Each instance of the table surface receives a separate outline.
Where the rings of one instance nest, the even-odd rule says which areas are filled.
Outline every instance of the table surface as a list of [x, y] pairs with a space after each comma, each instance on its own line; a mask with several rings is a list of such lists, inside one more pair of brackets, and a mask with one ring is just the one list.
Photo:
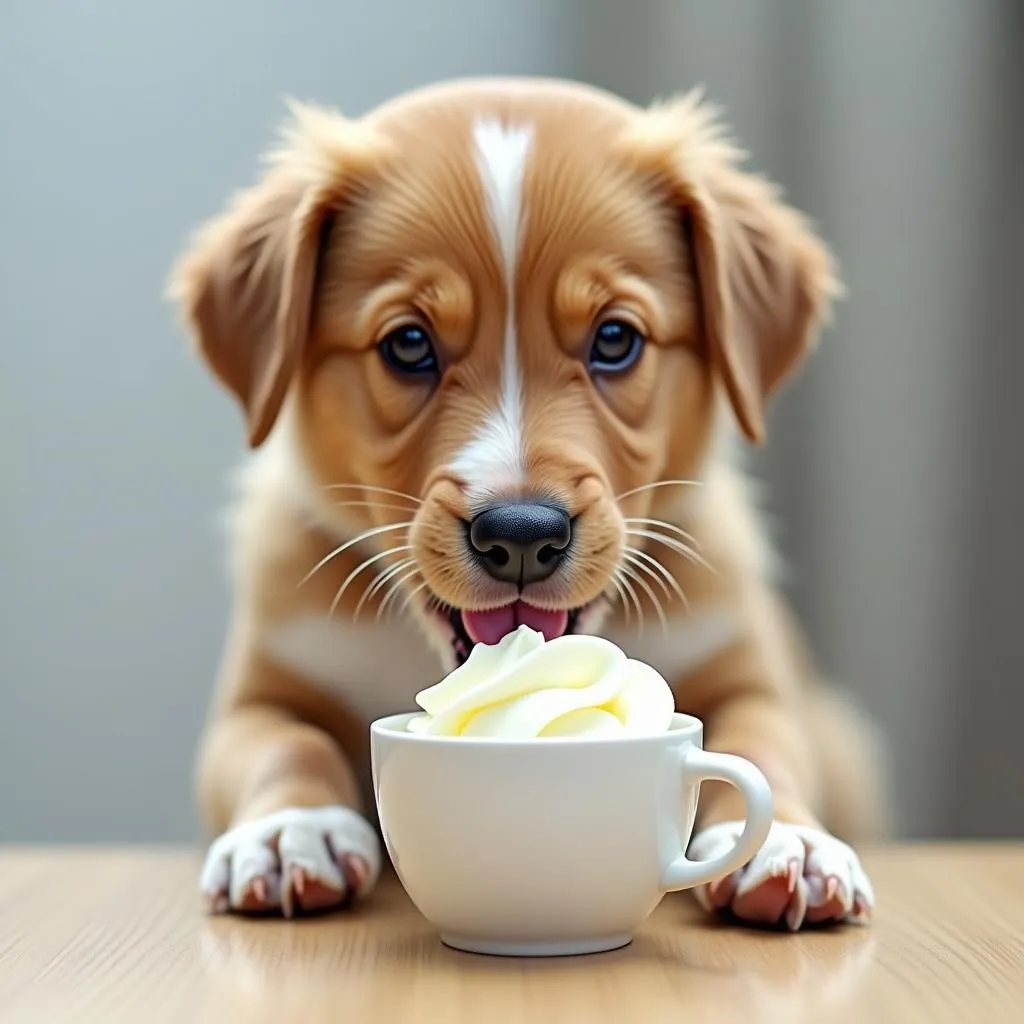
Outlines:
[[491, 1022], [712, 1021], [716, 1024], [847, 1020], [880, 1022], [1024, 1020], [1024, 844], [898, 846], [867, 851], [864, 858], [880, 899], [874, 926], [793, 935], [753, 931], [709, 922], [684, 894], [666, 898], [629, 947], [610, 953], [553, 960], [510, 960], [459, 953], [443, 947], [390, 876], [362, 908], [342, 914], [293, 922], [203, 917], [195, 894], [199, 853], [181, 849], [11, 848], [0, 851], [0, 1021], [206, 1021], [396, 1021]]

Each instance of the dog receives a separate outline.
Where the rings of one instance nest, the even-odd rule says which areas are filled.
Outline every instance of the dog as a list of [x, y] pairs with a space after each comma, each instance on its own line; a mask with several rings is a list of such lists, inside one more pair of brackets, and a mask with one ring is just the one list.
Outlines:
[[[813, 347], [840, 289], [832, 257], [805, 218], [749, 170], [716, 111], [696, 92], [642, 109], [587, 85], [544, 79], [472, 79], [433, 85], [399, 97], [359, 119], [297, 104], [261, 178], [200, 230], [175, 268], [172, 289], [201, 357], [244, 414], [249, 446], [231, 522], [234, 608], [215, 699], [197, 763], [198, 802], [213, 836], [200, 883], [210, 911], [298, 913], [344, 906], [370, 892], [382, 865], [368, 785], [368, 721], [412, 706], [414, 694], [465, 659], [475, 642], [493, 643], [524, 622], [551, 638], [568, 632], [602, 634], [656, 668], [671, 683], [679, 708], [704, 719], [707, 747], [753, 759], [773, 785], [776, 821], [762, 850], [744, 869], [696, 894], [704, 906], [746, 922], [789, 927], [869, 919], [875, 896], [851, 843], [878, 835], [885, 827], [877, 745], [869, 722], [821, 678], [774, 580], [771, 552], [742, 469], [742, 447], [763, 442], [767, 402]], [[735, 842], [742, 810], [735, 790], [706, 783], [690, 855], [709, 858]]]

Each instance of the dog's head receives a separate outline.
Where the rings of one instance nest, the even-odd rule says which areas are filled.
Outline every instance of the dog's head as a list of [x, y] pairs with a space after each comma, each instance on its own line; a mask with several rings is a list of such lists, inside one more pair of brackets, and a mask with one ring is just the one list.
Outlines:
[[770, 185], [738, 168], [740, 157], [709, 110], [694, 96], [643, 111], [596, 90], [555, 82], [482, 81], [435, 87], [402, 98], [357, 121], [300, 107], [264, 178], [202, 232], [176, 272], [177, 288], [207, 363], [244, 407], [251, 446], [264, 442], [289, 395], [289, 418], [320, 512], [349, 536], [363, 529], [415, 612], [461, 658], [475, 640], [492, 642], [522, 621], [553, 635], [584, 626], [617, 584], [632, 521], [647, 517], [659, 483], [697, 479], [714, 433], [718, 394], [726, 394], [742, 431], [754, 442], [763, 436], [766, 400], [810, 347], [835, 285], [829, 255], [796, 212], [782, 204]]

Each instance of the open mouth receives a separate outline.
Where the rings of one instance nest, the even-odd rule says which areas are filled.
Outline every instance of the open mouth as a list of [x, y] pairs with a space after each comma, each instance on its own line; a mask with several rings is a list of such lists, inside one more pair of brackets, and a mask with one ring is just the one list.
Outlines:
[[551, 610], [541, 609], [520, 599], [498, 608], [476, 611], [447, 608], [441, 610], [441, 614], [450, 624], [453, 635], [452, 643], [457, 662], [463, 663], [476, 643], [493, 645], [522, 625], [526, 625], [544, 635], [548, 640], [574, 632], [582, 609], [562, 610]]

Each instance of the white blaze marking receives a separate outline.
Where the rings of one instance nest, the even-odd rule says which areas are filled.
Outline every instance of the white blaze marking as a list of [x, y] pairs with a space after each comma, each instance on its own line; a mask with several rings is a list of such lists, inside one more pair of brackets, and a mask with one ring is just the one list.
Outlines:
[[480, 121], [473, 128], [477, 165], [482, 181], [492, 227], [501, 257], [505, 278], [506, 306], [501, 385], [499, 404], [463, 450], [455, 457], [452, 469], [467, 481], [471, 493], [479, 500], [495, 487], [513, 486], [521, 482], [524, 464], [522, 379], [516, 353], [515, 300], [516, 261], [522, 222], [522, 185], [532, 134], [530, 127], [506, 127], [496, 121]]

